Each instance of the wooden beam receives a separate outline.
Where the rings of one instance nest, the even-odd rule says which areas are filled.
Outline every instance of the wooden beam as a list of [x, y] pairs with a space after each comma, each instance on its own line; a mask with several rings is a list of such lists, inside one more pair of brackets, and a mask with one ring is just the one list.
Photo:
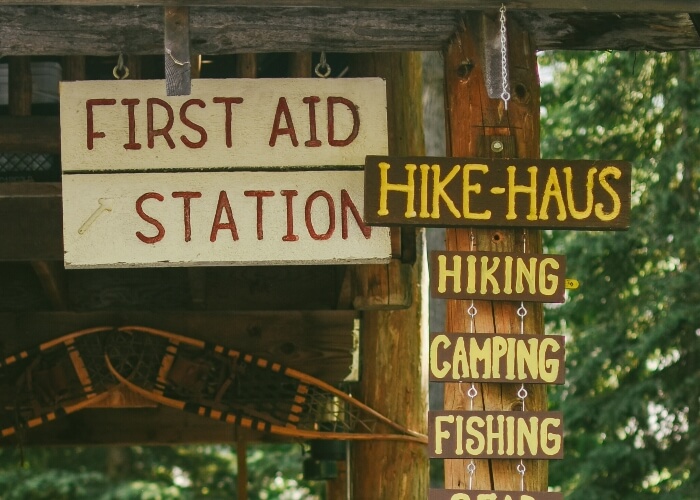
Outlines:
[[[419, 5], [413, 1], [413, 8], [395, 8], [375, 9], [376, 4], [364, 1], [360, 8], [255, 6], [191, 7], [190, 12], [190, 31], [192, 51], [212, 55], [257, 52], [312, 52], [322, 49], [338, 52], [441, 50], [455, 33], [459, 17], [468, 8], [468, 4], [437, 8], [432, 4]], [[163, 54], [162, 8], [152, 6], [129, 7], [41, 6], [0, 6], [0, 53], [19, 55], [96, 55], [113, 56], [121, 51], [131, 54]], [[700, 11], [700, 2], [690, 1], [681, 8], [661, 11], [661, 1], [656, 11], [646, 11], [630, 0], [635, 9], [617, 12], [618, 2], [598, 2], [607, 12], [572, 10], [566, 12], [547, 10], [511, 10], [509, 18], [517, 19], [532, 32], [537, 49], [627, 49], [631, 47], [658, 50], [700, 48], [700, 39], [687, 13]], [[486, 10], [495, 14], [500, 0]]]
[[[299, 7], [320, 8], [324, 7], [341, 8], [361, 8], [369, 10], [393, 9], [478, 10], [498, 10], [503, 0], [378, 0], [370, 2], [366, 0], [204, 0], [196, 4], [200, 6], [227, 7], [233, 6], [242, 7]], [[696, 0], [617, 0], [613, 2], [602, 2], [598, 0], [528, 0], [509, 7], [514, 10], [535, 10], [587, 12], [700, 12], [700, 6]], [[118, 5], [127, 6], [192, 6], [192, 0], [30, 0], [21, 2], [25, 5], [59, 5], [112, 6]], [[18, 0], [0, 0], [0, 5], [16, 5]]]
[[[539, 87], [536, 57], [530, 34], [522, 30], [517, 23], [509, 21], [508, 30], [510, 81], [514, 96], [506, 111], [500, 99], [488, 99], [484, 81], [484, 39], [482, 23], [489, 21], [481, 15], [474, 13], [467, 16], [457, 38], [449, 45], [445, 54], [446, 113], [447, 155], [452, 156], [489, 157], [494, 155], [490, 146], [494, 135], [511, 137], [514, 143], [513, 156], [520, 158], [539, 158]], [[476, 249], [480, 251], [514, 251], [522, 249], [524, 234], [527, 253], [539, 253], [541, 249], [541, 234], [537, 231], [494, 229], [475, 229], [460, 228], [446, 230], [447, 250], [467, 251], [471, 249], [471, 235], [475, 237]], [[475, 332], [481, 333], [519, 334], [520, 320], [516, 312], [521, 303], [476, 301]], [[520, 477], [516, 470], [516, 460], [475, 460], [476, 466], [473, 489], [512, 491], [520, 489]], [[477, 384], [478, 394], [474, 401], [474, 410], [507, 411], [522, 408], [516, 393], [520, 386], [516, 384]], [[446, 332], [469, 332], [471, 327], [465, 300], [447, 300]], [[526, 460], [525, 491], [547, 491], [547, 464], [543, 461]], [[466, 460], [445, 460], [445, 488], [465, 489], [469, 483]], [[445, 384], [444, 405], [447, 410], [471, 408], [465, 384]], [[543, 313], [541, 305], [526, 303], [528, 312], [525, 318], [525, 331], [543, 335]], [[540, 411], [547, 409], [546, 388], [541, 385], [528, 385], [527, 411]], [[466, 59], [474, 66], [468, 74], [460, 70]]]
[[125, 312], [74, 313], [70, 312], [50, 313], [0, 313], [0, 323], [3, 327], [0, 337], [0, 353], [2, 358], [36, 346], [48, 340], [88, 327], [108, 325], [118, 326], [137, 325], [152, 327], [226, 346], [280, 363], [331, 383], [342, 381], [351, 372], [353, 340], [352, 336], [356, 315], [353, 311], [223, 313], [184, 312]]
[[58, 117], [44, 116], [0, 116], [0, 152], [60, 154], [60, 126]]
[[67, 309], [68, 305], [66, 286], [65, 271], [60, 263], [53, 261], [40, 260], [32, 262], [32, 266], [40, 281], [45, 294], [54, 309], [59, 311]]
[[[392, 288], [383, 289], [384, 296], [375, 295], [377, 301], [388, 300], [392, 293], [406, 293], [414, 296], [409, 308], [395, 311], [367, 311], [363, 313], [363, 330], [361, 335], [362, 371], [359, 392], [364, 401], [385, 415], [418, 432], [424, 432], [427, 425], [427, 387], [422, 356], [426, 351], [427, 333], [422, 326], [421, 295], [418, 291], [421, 273], [420, 265], [421, 259], [417, 259], [417, 265], [411, 266], [395, 260], [390, 264], [407, 271], [408, 276], [403, 276], [397, 292]], [[386, 78], [389, 128], [389, 152], [399, 155], [421, 154], [423, 150], [421, 99], [421, 72], [420, 53], [388, 54], [384, 53], [353, 57], [350, 62], [351, 76], [378, 76]], [[428, 462], [425, 446], [375, 441], [353, 444], [351, 474], [355, 498], [368, 499], [372, 498], [393, 499], [425, 498], [428, 486]], [[372, 266], [364, 266], [364, 270], [358, 269], [360, 276]]]

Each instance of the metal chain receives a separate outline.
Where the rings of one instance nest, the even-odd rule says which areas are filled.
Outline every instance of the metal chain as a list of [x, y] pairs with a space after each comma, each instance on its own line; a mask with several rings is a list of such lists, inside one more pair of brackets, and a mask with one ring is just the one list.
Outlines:
[[125, 66], [124, 61], [123, 55], [120, 51], [118, 58], [117, 64], [113, 69], [113, 75], [117, 80], [121, 80], [126, 79], [129, 75], [129, 70], [127, 66]]
[[326, 55], [325, 51], [321, 51], [320, 60], [318, 64], [316, 65], [315, 70], [315, 74], [319, 77], [324, 78], [328, 78], [331, 73], [331, 68], [326, 59]]
[[501, 99], [503, 100], [506, 111], [508, 108], [508, 101], [510, 100], [511, 96], [509, 92], [508, 73], [507, 48], [506, 12], [506, 8], [504, 4], [502, 4], [499, 11], [500, 13], [500, 33], [502, 72], [502, 88]]

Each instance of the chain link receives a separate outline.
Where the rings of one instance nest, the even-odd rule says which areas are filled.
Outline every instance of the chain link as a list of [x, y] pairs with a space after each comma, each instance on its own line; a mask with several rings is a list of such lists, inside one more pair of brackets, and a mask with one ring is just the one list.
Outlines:
[[502, 72], [502, 88], [501, 99], [503, 100], [506, 111], [508, 108], [508, 101], [510, 100], [511, 96], [509, 92], [508, 75], [507, 46], [506, 14], [506, 8], [504, 4], [502, 4], [499, 11], [500, 13], [500, 33]]

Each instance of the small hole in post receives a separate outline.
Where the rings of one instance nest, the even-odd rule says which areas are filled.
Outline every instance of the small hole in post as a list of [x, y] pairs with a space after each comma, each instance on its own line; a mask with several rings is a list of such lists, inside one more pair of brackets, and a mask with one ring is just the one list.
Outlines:
[[471, 72], [475, 65], [469, 60], [464, 60], [457, 68], [457, 74], [459, 78], [464, 80], [468, 78]]
[[520, 101], [525, 101], [528, 95], [528, 93], [527, 89], [525, 85], [521, 83], [519, 83], [515, 85], [514, 90], [515, 97]]
[[502, 238], [502, 237], [501, 233], [497, 232], [493, 234], [492, 239], [493, 242], [499, 242]]

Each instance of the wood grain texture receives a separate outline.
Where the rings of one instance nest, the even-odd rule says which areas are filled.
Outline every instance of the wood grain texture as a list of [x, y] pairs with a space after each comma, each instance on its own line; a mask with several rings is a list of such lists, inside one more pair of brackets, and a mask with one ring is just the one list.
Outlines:
[[[191, 7], [191, 42], [194, 52], [211, 55], [250, 52], [289, 52], [325, 50], [339, 52], [426, 50], [441, 50], [456, 31], [458, 18], [470, 8], [462, 2], [436, 2], [377, 9], [380, 4], [365, 2], [359, 7], [334, 7], [326, 4], [312, 8], [300, 6], [245, 6]], [[99, 55], [112, 56], [120, 51], [131, 54], [163, 54], [162, 8], [140, 4], [138, 9], [128, 6], [40, 5], [10, 5], [0, 6], [0, 52], [18, 55]], [[647, 1], [647, 10], [628, 0], [626, 9], [617, 2], [597, 2], [597, 9], [587, 10], [572, 6], [576, 0], [570, 0], [570, 8], [561, 10], [555, 0], [551, 0], [552, 8], [548, 10], [533, 9], [523, 4], [524, 10], [517, 10], [515, 5], [509, 6], [509, 18], [527, 25], [537, 49], [631, 49], [676, 50], [700, 47], [700, 38], [687, 13], [699, 11], [698, 3], [692, 0], [683, 3]], [[485, 11], [496, 14], [501, 2], [494, 2]]]
[[1, 116], [0, 121], [0, 152], [29, 153], [60, 154], [60, 126], [58, 117], [42, 116]]
[[[385, 415], [410, 428], [422, 432], [427, 428], [427, 367], [424, 355], [427, 341], [427, 320], [424, 316], [419, 290], [422, 257], [413, 267], [413, 280], [403, 282], [402, 287], [412, 287], [413, 301], [410, 308], [397, 311], [366, 311], [363, 315], [363, 331], [361, 337], [362, 373], [359, 392], [364, 401]], [[354, 499], [411, 499], [424, 497], [428, 487], [428, 464], [426, 447], [407, 443], [390, 443], [377, 441], [353, 445], [351, 469]], [[351, 76], [382, 76], [388, 80], [389, 151], [397, 155], [420, 154], [424, 148], [422, 131], [420, 55], [415, 53], [384, 53], [352, 57], [349, 63]]]
[[[483, 68], [483, 41], [480, 37], [482, 20], [479, 14], [465, 16], [464, 24], [445, 52], [446, 112], [447, 151], [450, 156], [464, 156], [489, 157], [492, 149], [484, 147], [489, 143], [483, 136], [513, 136], [517, 158], [539, 158], [539, 88], [535, 50], [530, 34], [524, 31], [514, 22], [509, 23], [509, 56], [511, 89], [521, 85], [521, 92], [515, 92], [506, 112], [501, 101], [489, 99], [484, 85]], [[541, 253], [541, 240], [538, 232], [530, 230], [448, 229], [446, 233], [447, 251], [513, 251], [523, 248], [523, 235], [527, 253]], [[520, 332], [520, 322], [516, 312], [521, 303], [474, 301], [478, 312], [475, 318], [475, 332], [506, 334]], [[473, 487], [477, 489], [498, 490], [517, 490], [521, 488], [515, 461], [487, 460], [477, 459]], [[477, 384], [478, 394], [474, 401], [474, 409], [492, 411], [517, 410], [521, 406], [516, 394], [519, 386], [491, 384]], [[464, 301], [447, 300], [446, 332], [470, 332], [470, 323]], [[526, 460], [525, 490], [530, 491], [545, 491], [547, 487], [547, 462]], [[468, 485], [467, 460], [445, 460], [445, 488], [465, 489]], [[471, 407], [464, 385], [445, 384], [445, 410], [465, 410]], [[528, 312], [524, 324], [525, 332], [543, 334], [543, 307], [526, 302]], [[540, 411], [547, 408], [545, 387], [528, 385], [527, 410]], [[467, 75], [460, 69], [467, 59], [474, 65]]]
[[32, 99], [32, 76], [29, 57], [23, 56], [18, 57], [10, 57], [8, 65], [9, 74], [8, 77], [8, 94], [9, 112], [11, 116], [20, 117], [26, 117], [31, 115]]
[[164, 10], [164, 59], [166, 82], [166, 95], [171, 96], [188, 96], [191, 92], [192, 66], [190, 59], [190, 24], [189, 7], [178, 7], [166, 6]]
[[[470, 490], [472, 491], [458, 490], [445, 490], [431, 489], [429, 492], [428, 500], [466, 500], [484, 498], [491, 500], [563, 500], [563, 494], [557, 493], [510, 491]], [[483, 497], [478, 495], [484, 495]]]
[[[377, 10], [382, 9], [413, 9], [417, 8], [440, 9], [497, 10], [501, 3], [500, 0], [380, 0], [376, 1], [360, 0], [241, 0], [204, 0], [196, 4], [204, 6], [245, 6], [284, 7], [303, 6], [308, 7], [361, 8]], [[638, 12], [700, 12], [700, 6], [693, 0], [619, 0], [613, 4], [602, 3], [598, 0], [521, 0], [510, 4], [508, 9], [521, 10], [589, 11]], [[184, 0], [31, 0], [21, 2], [27, 5], [83, 5], [96, 6], [127, 5], [191, 5], [192, 1]], [[0, 0], [0, 4], [12, 5], [17, 3], [16, 0]]]

